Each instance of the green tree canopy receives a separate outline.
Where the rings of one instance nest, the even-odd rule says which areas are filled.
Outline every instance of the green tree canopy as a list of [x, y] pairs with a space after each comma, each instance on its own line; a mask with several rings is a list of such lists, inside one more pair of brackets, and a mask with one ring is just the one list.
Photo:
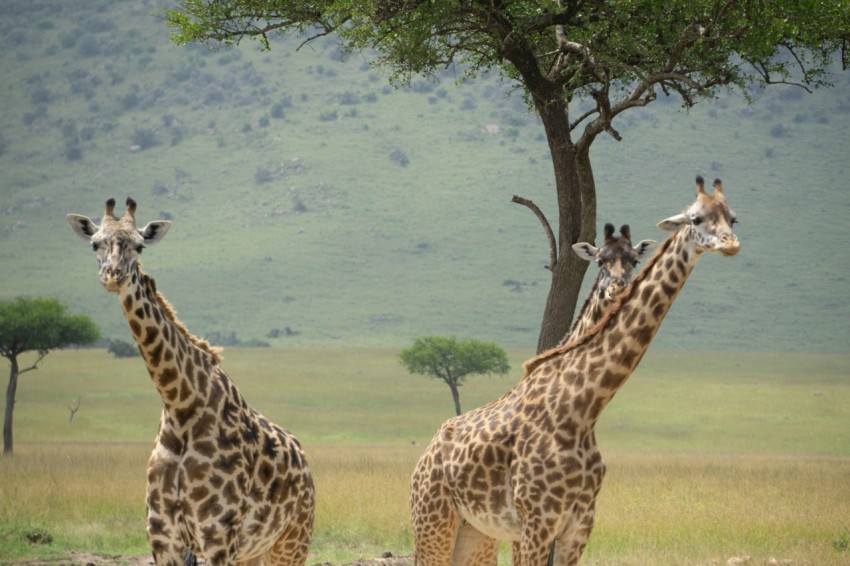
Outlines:
[[[7, 388], [4, 424], [4, 453], [11, 453], [13, 449], [13, 414], [18, 378], [23, 373], [36, 369], [38, 364], [51, 350], [72, 345], [80, 345], [92, 343], [99, 338], [99, 332], [94, 322], [84, 315], [74, 315], [67, 312], [65, 307], [56, 299], [18, 297], [12, 300], [0, 301], [0, 354], [10, 361], [10, 376]], [[18, 356], [28, 351], [37, 351], [37, 359], [29, 366], [22, 369], [19, 365]]]
[[515, 197], [513, 201], [527, 206], [538, 216], [548, 237], [552, 278], [538, 343], [538, 351], [556, 345], [569, 329], [587, 264], [572, 253], [569, 246], [579, 241], [594, 242], [596, 233], [596, 190], [589, 149], [601, 133], [622, 140], [615, 121], [623, 112], [648, 105], [661, 96], [676, 96], [686, 108], [728, 89], [737, 89], [747, 96], [751, 87], [782, 83], [796, 84], [808, 90], [830, 84], [829, 69], [837, 52], [845, 69], [848, 62], [846, 49], [850, 35], [850, 7], [847, 0], [639, 0], [608, 2], [580, 0], [437, 0], [385, 1], [317, 0], [178, 0], [177, 9], [165, 13], [166, 22], [176, 29], [175, 42], [237, 43], [246, 37], [258, 38], [267, 49], [272, 33], [296, 32], [309, 39], [336, 33], [344, 50], [375, 49], [375, 64], [388, 69], [392, 81], [405, 83], [418, 74], [433, 78], [441, 68], [457, 64], [469, 77], [494, 68], [516, 83], [540, 116], [552, 155], [558, 211], [557, 237], [542, 211], [526, 199]]
[[430, 376], [444, 381], [451, 390], [457, 416], [461, 414], [459, 389], [468, 375], [479, 374], [506, 374], [510, 368], [505, 351], [493, 343], [487, 343], [472, 339], [457, 340], [453, 337], [425, 336], [416, 339], [411, 347], [401, 351], [400, 362], [410, 373]]

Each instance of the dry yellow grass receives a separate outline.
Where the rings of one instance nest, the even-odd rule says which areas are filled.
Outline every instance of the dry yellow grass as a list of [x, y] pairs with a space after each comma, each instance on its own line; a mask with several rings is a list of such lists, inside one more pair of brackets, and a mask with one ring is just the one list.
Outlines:
[[[773, 558], [793, 561], [794, 566], [850, 565], [850, 472], [847, 356], [803, 354], [768, 355], [655, 352], [605, 412], [598, 428], [600, 445], [609, 470], [599, 498], [597, 524], [583, 563], [589, 565], [724, 565], [731, 556], [751, 556], [753, 566]], [[300, 437], [317, 482], [317, 512], [310, 564], [374, 557], [387, 550], [398, 556], [413, 553], [407, 505], [409, 476], [427, 440], [450, 413], [450, 398], [445, 385], [405, 374], [391, 350], [235, 350], [226, 352], [225, 364], [250, 402]], [[39, 371], [28, 374], [19, 386], [14, 457], [0, 457], [0, 563], [55, 556], [65, 548], [109, 554], [147, 554], [144, 501], [145, 467], [155, 432], [160, 402], [139, 359], [115, 360], [100, 351], [53, 352]], [[512, 385], [515, 377], [472, 379], [462, 392], [465, 408], [498, 396]], [[82, 394], [82, 408], [68, 424], [68, 401]], [[27, 534], [50, 535], [53, 544], [29, 544]], [[514, 352], [511, 359], [517, 368], [522, 353]]]
[[[765, 564], [770, 559], [791, 560], [794, 565], [838, 565], [850, 563], [850, 550], [840, 551], [850, 536], [850, 459], [835, 457], [613, 452], [606, 455], [609, 471], [598, 502], [597, 524], [584, 563], [603, 566], [642, 565], [724, 564], [731, 556], [750, 556], [755, 564]], [[144, 532], [144, 467], [150, 445], [140, 444], [31, 444], [20, 448], [14, 458], [0, 458], [0, 524], [7, 533], [50, 532], [58, 549], [68, 546], [97, 552], [139, 554], [148, 553]], [[409, 477], [422, 446], [345, 446], [313, 446], [308, 452], [316, 481], [318, 500], [314, 542], [309, 563], [346, 561], [377, 556], [385, 550], [401, 556], [412, 552], [407, 504]], [[26, 548], [4, 547], [11, 560], [32, 555]], [[507, 546], [500, 562], [509, 563]]]

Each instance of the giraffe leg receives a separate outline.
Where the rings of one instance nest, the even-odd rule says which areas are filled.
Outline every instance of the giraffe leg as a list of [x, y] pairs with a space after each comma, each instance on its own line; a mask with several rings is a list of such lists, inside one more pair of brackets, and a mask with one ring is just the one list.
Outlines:
[[447, 512], [434, 521], [417, 520], [414, 515], [413, 530], [415, 542], [415, 566], [451, 566], [452, 558], [460, 521], [459, 517], [454, 508], [446, 508]]
[[597, 457], [591, 459], [592, 466], [587, 475], [584, 493], [590, 497], [579, 497], [572, 511], [572, 516], [565, 531], [556, 541], [554, 562], [554, 566], [573, 566], [578, 564], [589, 539], [594, 525], [596, 499], [605, 475], [605, 467], [596, 451]]
[[589, 539], [594, 523], [595, 501], [591, 501], [589, 505], [573, 518], [569, 527], [556, 541], [553, 566], [577, 566]]
[[453, 566], [495, 566], [498, 558], [499, 541], [480, 532], [465, 521], [458, 530], [455, 541], [455, 545], [452, 560]]
[[276, 565], [281, 566], [303, 566], [307, 560], [309, 547], [311, 541], [314, 516], [314, 505], [312, 492], [306, 494], [300, 504], [300, 513], [293, 517], [287, 527], [275, 543], [263, 556], [263, 562], [264, 566]]
[[450, 566], [461, 519], [453, 501], [449, 490], [444, 484], [439, 451], [435, 447], [434, 440], [418, 462], [411, 477], [410, 505], [412, 533], [415, 539], [415, 566]]
[[539, 536], [528, 536], [524, 535], [522, 540], [519, 544], [520, 549], [519, 554], [519, 562], [514, 561], [513, 566], [545, 566], [547, 563], [551, 544], [547, 542], [540, 540]]

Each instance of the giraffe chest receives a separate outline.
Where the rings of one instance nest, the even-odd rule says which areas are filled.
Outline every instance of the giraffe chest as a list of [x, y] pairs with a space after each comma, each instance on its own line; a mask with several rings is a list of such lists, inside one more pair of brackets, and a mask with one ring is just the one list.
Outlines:
[[284, 431], [270, 424], [254, 412], [237, 419], [241, 426], [226, 426], [215, 419], [198, 418], [191, 427], [178, 432], [168, 426], [164, 419], [149, 465], [148, 484], [148, 529], [155, 528], [163, 540], [171, 541], [178, 540], [201, 556], [211, 556], [235, 539], [239, 558], [249, 558], [260, 555], [281, 533], [293, 516], [302, 484], [309, 479], [309, 472], [301, 467], [301, 456]]

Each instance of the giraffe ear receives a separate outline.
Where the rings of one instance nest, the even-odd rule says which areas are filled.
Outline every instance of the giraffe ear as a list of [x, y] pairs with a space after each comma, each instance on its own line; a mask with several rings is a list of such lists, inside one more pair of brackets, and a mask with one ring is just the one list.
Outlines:
[[590, 262], [596, 261], [596, 255], [598, 252], [598, 248], [595, 247], [588, 243], [582, 242], [571, 245], [572, 248], [578, 256]]
[[149, 223], [139, 231], [143, 237], [146, 245], [150, 245], [158, 243], [166, 234], [171, 224], [171, 221], [164, 221], [154, 221]]
[[74, 232], [81, 238], [88, 242], [93, 234], [97, 233], [98, 227], [89, 217], [75, 214], [68, 214], [67, 218]]
[[657, 224], [657, 227], [666, 231], [674, 232], [686, 225], [692, 223], [686, 214], [682, 213], [663, 220]]
[[654, 248], [657, 243], [656, 241], [647, 239], [642, 241], [637, 244], [634, 248], [637, 253], [638, 257], [642, 257], [644, 255], [649, 251]]

